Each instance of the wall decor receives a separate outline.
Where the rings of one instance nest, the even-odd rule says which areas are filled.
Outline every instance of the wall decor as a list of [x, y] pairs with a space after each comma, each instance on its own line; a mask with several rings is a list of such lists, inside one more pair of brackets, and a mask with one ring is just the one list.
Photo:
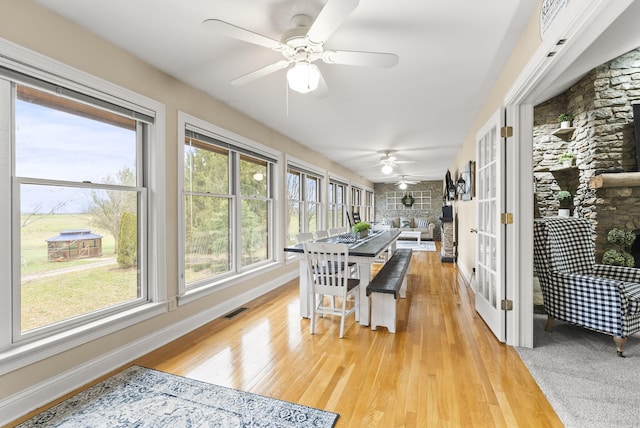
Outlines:
[[462, 169], [461, 176], [465, 183], [465, 187], [464, 191], [461, 196], [462, 201], [467, 201], [472, 200], [473, 196], [475, 196], [475, 161], [469, 161]]

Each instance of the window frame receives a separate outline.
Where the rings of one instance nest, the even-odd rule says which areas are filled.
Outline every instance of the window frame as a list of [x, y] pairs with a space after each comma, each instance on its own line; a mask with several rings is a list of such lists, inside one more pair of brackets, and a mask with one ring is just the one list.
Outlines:
[[[330, 176], [328, 181], [327, 190], [329, 200], [327, 204], [328, 216], [329, 217], [328, 221], [329, 226], [334, 228], [349, 227], [349, 215], [348, 210], [350, 206], [350, 187], [347, 180], [334, 176]], [[336, 189], [338, 185], [342, 188], [342, 202], [340, 203], [336, 202]], [[339, 210], [341, 211], [343, 220], [342, 224], [337, 224]]]
[[16, 208], [19, 204], [18, 195], [12, 190], [18, 181], [13, 179], [15, 167], [14, 153], [14, 105], [15, 83], [34, 87], [33, 81], [44, 82], [60, 89], [55, 91], [82, 102], [94, 101], [96, 106], [103, 108], [103, 103], [154, 118], [154, 124], [148, 126], [147, 145], [143, 151], [146, 167], [145, 186], [148, 190], [145, 213], [146, 236], [139, 236], [145, 243], [146, 252], [139, 257], [146, 259], [147, 299], [136, 305], [128, 306], [116, 311], [105, 311], [103, 315], [63, 329], [51, 329], [40, 335], [34, 335], [15, 340], [13, 287], [19, 287], [15, 265], [20, 263], [20, 257], [12, 257], [17, 240], [5, 239], [0, 244], [0, 282], [11, 286], [0, 288], [0, 374], [7, 373], [131, 326], [166, 312], [166, 274], [161, 268], [166, 265], [164, 166], [165, 150], [165, 107], [161, 103], [17, 45], [0, 39], [0, 101], [6, 108], [0, 109], [0, 123], [5, 131], [0, 134], [0, 178], [0, 195], [7, 195], [5, 202], [0, 209], [0, 228], [4, 236], [20, 236], [14, 232], [16, 225]]
[[[325, 212], [327, 208], [325, 193], [326, 183], [325, 172], [310, 164], [291, 157], [287, 157], [285, 173], [285, 186], [288, 185], [288, 174], [291, 169], [300, 175], [300, 199], [295, 201], [299, 204], [301, 211], [299, 229], [297, 233], [310, 232], [308, 226], [308, 216], [310, 204], [316, 206], [316, 230], [311, 232], [322, 230], [325, 226]], [[307, 201], [307, 178], [312, 178], [316, 180], [316, 201]], [[288, 237], [290, 220], [288, 217], [288, 209], [285, 209], [287, 215], [284, 234], [284, 243], [295, 241], [295, 237]], [[285, 188], [285, 198], [287, 208], [290, 200], [288, 190]], [[293, 258], [294, 255], [287, 253], [287, 258]]]
[[364, 188], [364, 192], [363, 205], [362, 209], [365, 217], [362, 217], [362, 220], [370, 223], [374, 221], [375, 197], [375, 193], [373, 189], [368, 188]]
[[[178, 219], [179, 223], [178, 232], [178, 286], [177, 305], [179, 306], [203, 297], [274, 269], [280, 265], [280, 252], [275, 250], [283, 245], [276, 228], [281, 217], [276, 189], [278, 189], [278, 173], [282, 160], [281, 152], [182, 111], [178, 111], [178, 127], [177, 184], [179, 199]], [[248, 266], [243, 266], [239, 263], [241, 259], [240, 245], [235, 245], [231, 251], [233, 268], [228, 274], [210, 279], [203, 279], [187, 287], [185, 275], [185, 248], [186, 230], [184, 221], [185, 217], [184, 142], [188, 131], [195, 132], [213, 140], [238, 148], [246, 155], [254, 153], [256, 157], [267, 157], [273, 161], [267, 172], [270, 176], [267, 190], [270, 202], [268, 231], [269, 235], [268, 259]], [[245, 198], [240, 193], [240, 176], [239, 165], [241, 152], [236, 152], [230, 158], [230, 186], [231, 215], [230, 219], [232, 238], [236, 243], [241, 241], [241, 214], [240, 209], [242, 201], [256, 198]]]

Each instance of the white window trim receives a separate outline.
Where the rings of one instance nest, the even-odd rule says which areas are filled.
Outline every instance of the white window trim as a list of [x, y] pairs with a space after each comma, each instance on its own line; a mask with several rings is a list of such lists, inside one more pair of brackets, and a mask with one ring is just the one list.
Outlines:
[[[155, 122], [149, 129], [153, 150], [149, 150], [148, 168], [149, 192], [147, 227], [149, 237], [147, 258], [148, 264], [148, 290], [149, 302], [132, 309], [100, 319], [78, 327], [27, 343], [13, 344], [11, 330], [11, 286], [0, 287], [0, 350], [0, 375], [13, 371], [156, 316], [167, 311], [166, 294], [166, 267], [165, 168], [165, 107], [162, 103], [52, 59], [6, 40], [0, 38], [0, 65], [41, 79], [60, 84], [88, 95], [130, 108], [155, 117]], [[1, 160], [10, 164], [0, 165], [0, 171], [11, 171], [12, 158], [10, 141], [13, 131], [10, 125], [3, 123], [0, 139]], [[0, 283], [11, 284], [11, 241], [5, 238], [0, 244], [0, 271], [3, 272]], [[0, 212], [0, 230], [11, 231], [11, 204], [8, 196]], [[10, 195], [10, 183], [3, 174], [2, 195]]]
[[[283, 156], [281, 152], [192, 115], [182, 111], [178, 111], [177, 178], [177, 187], [179, 198], [178, 204], [179, 208], [178, 217], [180, 222], [178, 229], [178, 291], [177, 302], [178, 306], [191, 302], [233, 286], [278, 268], [282, 265], [282, 252], [278, 249], [283, 247], [284, 240], [276, 225], [280, 225], [284, 208], [281, 207], [280, 187], [281, 173], [283, 161]], [[272, 238], [273, 257], [269, 261], [245, 268], [238, 272], [232, 272], [224, 277], [216, 278], [199, 286], [187, 289], [185, 279], [185, 263], [184, 259], [185, 245], [185, 231], [182, 223], [185, 216], [184, 197], [184, 149], [185, 133], [186, 127], [200, 129], [204, 134], [245, 149], [261, 153], [278, 161], [273, 166], [273, 181], [272, 185], [273, 197], [273, 211], [272, 220], [269, 229], [274, 231]]]

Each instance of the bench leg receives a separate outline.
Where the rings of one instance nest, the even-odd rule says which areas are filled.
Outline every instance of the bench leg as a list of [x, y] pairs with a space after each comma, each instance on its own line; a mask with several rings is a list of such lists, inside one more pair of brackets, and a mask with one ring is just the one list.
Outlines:
[[375, 293], [375, 292], [371, 294], [371, 329], [374, 330], [379, 326], [387, 327], [390, 333], [396, 333], [396, 300], [392, 294], [382, 293]]
[[399, 293], [400, 298], [406, 298], [407, 284], [407, 277], [406, 274], [403, 278], [403, 280], [400, 288]]

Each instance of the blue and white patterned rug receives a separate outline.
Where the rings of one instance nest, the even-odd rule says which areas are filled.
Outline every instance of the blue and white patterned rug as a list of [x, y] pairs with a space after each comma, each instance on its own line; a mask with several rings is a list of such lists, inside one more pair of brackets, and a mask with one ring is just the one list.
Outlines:
[[71, 428], [102, 427], [169, 427], [173, 428], [194, 427], [272, 427], [276, 428], [301, 427], [334, 427], [338, 414], [190, 379], [138, 366], [132, 366], [28, 420], [17, 427], [67, 427]]

